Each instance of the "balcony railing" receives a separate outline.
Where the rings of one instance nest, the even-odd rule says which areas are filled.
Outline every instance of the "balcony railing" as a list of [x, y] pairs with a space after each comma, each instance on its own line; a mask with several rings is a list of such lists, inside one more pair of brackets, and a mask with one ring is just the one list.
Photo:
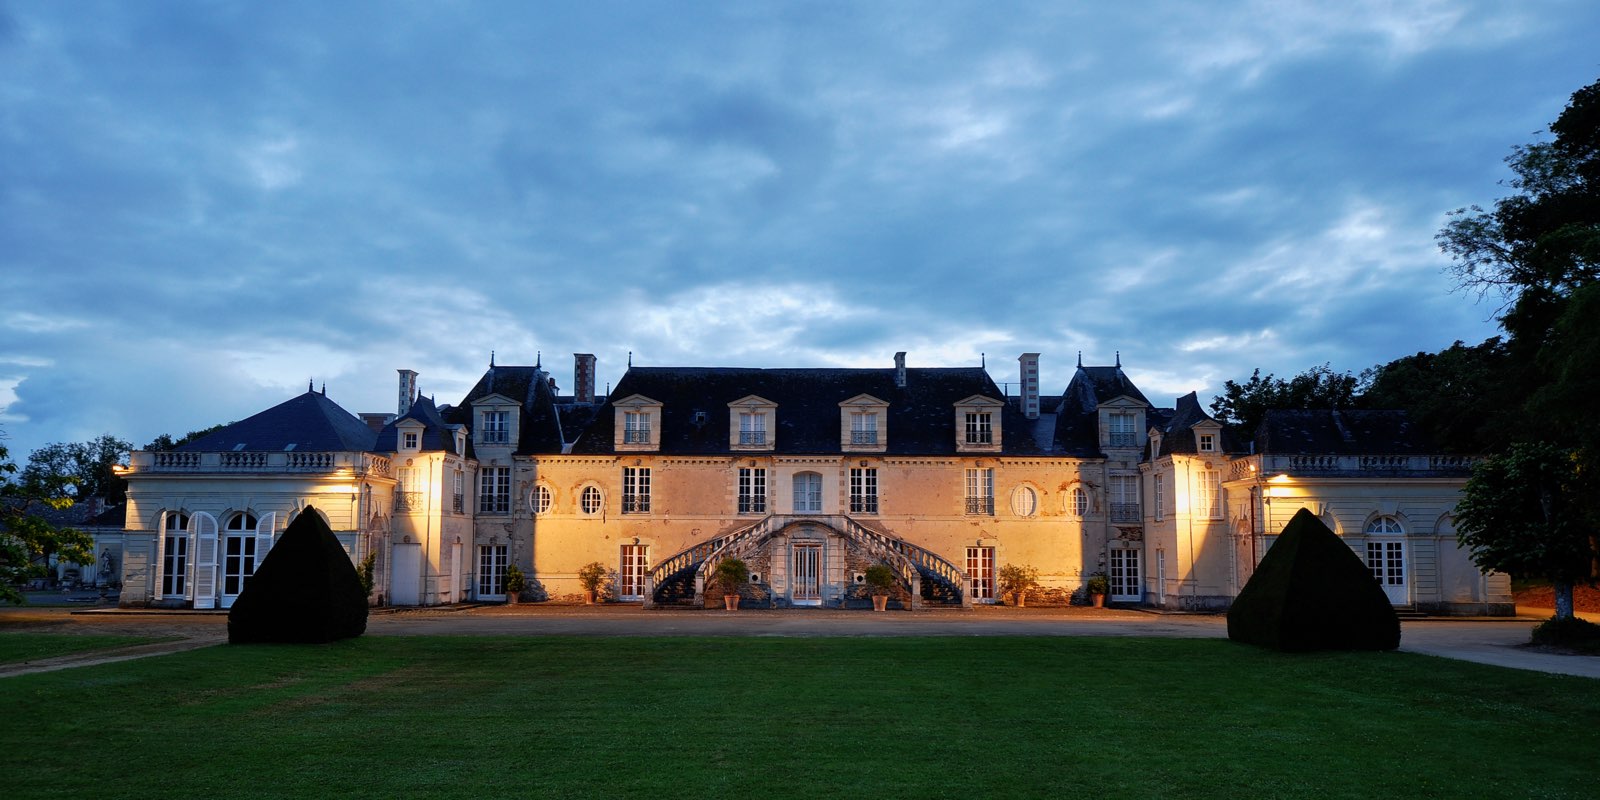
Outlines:
[[461, 494], [454, 494], [452, 498], [452, 511], [459, 514], [464, 513], [464, 496]]
[[1141, 521], [1139, 503], [1118, 503], [1114, 502], [1109, 504], [1110, 518], [1113, 523], [1136, 523]]
[[994, 515], [994, 501], [993, 497], [987, 496], [968, 496], [966, 499], [966, 514]]
[[1132, 432], [1112, 431], [1109, 436], [1109, 446], [1114, 447], [1132, 447], [1137, 446], [1136, 435]]
[[851, 513], [877, 514], [879, 505], [877, 494], [857, 494], [850, 497], [850, 509]]
[[738, 501], [738, 513], [743, 514], [765, 514], [767, 510], [766, 505], [766, 498], [758, 496], [741, 496]]
[[622, 513], [629, 514], [638, 514], [649, 513], [650, 509], [650, 499], [648, 495], [624, 495], [622, 498]]
[[980, 431], [968, 431], [965, 440], [967, 444], [993, 444], [993, 438], [992, 431], [988, 430]]
[[505, 444], [509, 442], [509, 435], [508, 431], [502, 430], [485, 430], [480, 433], [480, 441], [485, 444]]
[[425, 493], [418, 491], [397, 491], [394, 495], [394, 511], [398, 513], [424, 511], [426, 498]]
[[740, 445], [766, 445], [766, 432], [762, 430], [757, 430], [749, 431], [741, 430], [739, 440]]
[[649, 428], [629, 428], [624, 430], [624, 444], [648, 444], [651, 440], [650, 432]]
[[346, 470], [359, 474], [389, 475], [391, 468], [389, 459], [374, 454], [354, 452], [299, 452], [273, 451], [176, 452], [167, 451], [136, 453], [130, 460], [130, 468], [136, 471], [177, 472], [286, 472], [323, 473]]
[[851, 435], [851, 443], [855, 445], [874, 445], [878, 443], [878, 432], [875, 430], [852, 430]]

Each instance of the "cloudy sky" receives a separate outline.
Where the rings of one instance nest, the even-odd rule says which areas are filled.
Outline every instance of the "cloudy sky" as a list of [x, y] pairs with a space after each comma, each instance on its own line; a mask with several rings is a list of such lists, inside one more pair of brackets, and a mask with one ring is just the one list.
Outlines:
[[311, 378], [349, 411], [393, 410], [397, 367], [418, 370], [423, 392], [455, 403], [487, 365], [544, 362], [568, 388], [574, 351], [599, 355], [601, 385], [620, 379], [630, 352], [637, 365], [889, 366], [900, 349], [914, 367], [988, 364], [997, 381], [1014, 381], [1018, 353], [1042, 352], [1045, 392], [1064, 388], [1080, 350], [1089, 364], [1116, 358], [1158, 403], [1263, 369], [1285, 375], [1324, 362], [1348, 371], [1494, 334], [1496, 305], [1455, 291], [1432, 237], [1450, 209], [1503, 196], [1509, 148], [1536, 139], [1576, 89], [1600, 77], [1600, 3], [1591, 2], [889, 3], [68, 2], [0, 0], [0, 425], [17, 460], [41, 444], [114, 433], [136, 443], [246, 416], [302, 392]]

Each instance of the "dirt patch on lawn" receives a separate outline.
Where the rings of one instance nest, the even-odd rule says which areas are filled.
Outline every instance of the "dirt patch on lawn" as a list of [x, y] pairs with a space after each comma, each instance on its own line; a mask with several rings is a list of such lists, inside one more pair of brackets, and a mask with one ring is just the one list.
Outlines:
[[[1515, 590], [1514, 597], [1516, 605], [1520, 608], [1536, 608], [1553, 609], [1555, 605], [1553, 588], [1546, 586], [1534, 586]], [[1580, 584], [1574, 587], [1574, 610], [1583, 613], [1600, 613], [1600, 588]]]

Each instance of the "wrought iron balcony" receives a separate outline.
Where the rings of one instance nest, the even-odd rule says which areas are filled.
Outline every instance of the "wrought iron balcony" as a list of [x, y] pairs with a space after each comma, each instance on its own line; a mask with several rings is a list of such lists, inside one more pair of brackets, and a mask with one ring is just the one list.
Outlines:
[[640, 514], [649, 513], [650, 509], [650, 499], [648, 495], [624, 495], [622, 499], [622, 513], [629, 514]]
[[966, 498], [966, 513], [971, 514], [994, 515], [994, 501], [993, 497], [983, 496], [970, 496]]
[[874, 445], [878, 443], [878, 432], [875, 430], [852, 430], [851, 435], [851, 443], [857, 445]]
[[647, 426], [642, 428], [629, 428], [624, 430], [624, 444], [647, 444], [651, 442], [650, 430]]
[[740, 445], [766, 445], [766, 432], [763, 430], [741, 430], [739, 440]]
[[452, 509], [454, 513], [464, 513], [464, 496], [461, 494], [454, 494], [452, 500]]
[[878, 514], [878, 497], [874, 494], [870, 495], [852, 495], [850, 499], [850, 509], [851, 513]]
[[1110, 506], [1110, 518], [1113, 523], [1133, 523], [1142, 522], [1139, 503], [1120, 503], [1112, 502]]
[[394, 512], [412, 512], [425, 510], [426, 497], [424, 492], [417, 491], [397, 491], [394, 495]]
[[1110, 434], [1109, 441], [1109, 446], [1114, 447], [1133, 447], [1137, 446], [1136, 434], [1132, 432], [1125, 432], [1115, 431]]

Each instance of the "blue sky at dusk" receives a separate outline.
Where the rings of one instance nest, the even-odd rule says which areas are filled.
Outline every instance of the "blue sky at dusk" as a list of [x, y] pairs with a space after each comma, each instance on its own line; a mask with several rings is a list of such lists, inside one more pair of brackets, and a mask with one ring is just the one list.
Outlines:
[[394, 410], [396, 368], [417, 369], [423, 392], [456, 403], [487, 365], [544, 362], [569, 389], [573, 352], [597, 353], [601, 388], [621, 378], [630, 350], [640, 366], [889, 366], [902, 349], [913, 367], [988, 364], [997, 381], [1015, 381], [1017, 354], [1041, 351], [1044, 392], [1061, 392], [1076, 362], [1122, 364], [1156, 403], [1196, 389], [1204, 400], [1255, 367], [1285, 375], [1325, 362], [1346, 371], [1495, 334], [1496, 302], [1455, 291], [1433, 237], [1450, 210], [1504, 196], [1509, 148], [1538, 138], [1576, 90], [1600, 77], [1600, 2], [927, 3], [0, 2], [0, 422], [15, 460], [42, 444], [114, 433], [137, 443], [251, 415], [316, 384], [351, 412]]

